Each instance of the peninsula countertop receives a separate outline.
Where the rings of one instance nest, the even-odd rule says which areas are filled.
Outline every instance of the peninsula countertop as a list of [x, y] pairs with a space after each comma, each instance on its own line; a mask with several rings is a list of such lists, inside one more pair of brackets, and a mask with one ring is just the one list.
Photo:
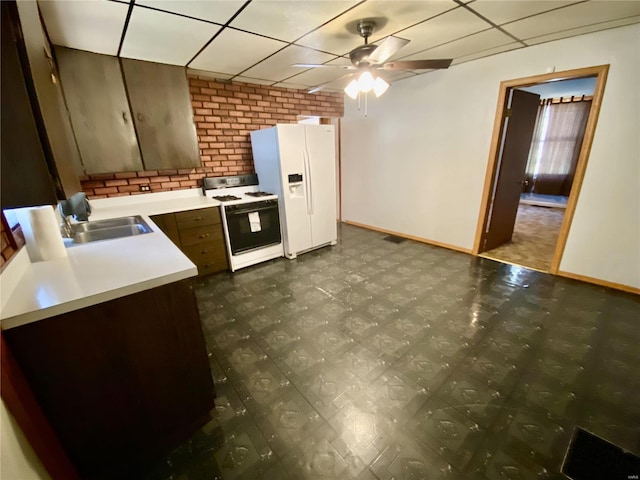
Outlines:
[[198, 189], [193, 189], [96, 200], [90, 200], [93, 213], [89, 220], [97, 220], [132, 215], [142, 215], [153, 231], [149, 233], [128, 237], [67, 246], [67, 258], [31, 263], [25, 248], [21, 249], [6, 267], [0, 276], [0, 316], [2, 329], [8, 329], [121, 297], [197, 275], [197, 268], [150, 219], [151, 215], [219, 206], [218, 201], [204, 197]]

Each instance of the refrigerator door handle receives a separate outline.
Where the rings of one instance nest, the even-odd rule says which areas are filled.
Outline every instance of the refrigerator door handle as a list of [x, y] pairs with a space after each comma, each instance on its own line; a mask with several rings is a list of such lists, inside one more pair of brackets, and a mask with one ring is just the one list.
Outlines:
[[309, 194], [308, 194], [310, 201], [309, 200], [310, 206], [310, 214], [314, 214], [314, 207], [313, 186], [313, 182], [312, 165], [309, 153], [305, 143], [306, 160], [308, 165], [308, 176]]
[[305, 197], [308, 214], [311, 214], [310, 194], [309, 177], [309, 167], [307, 159], [307, 153], [305, 147], [302, 152], [303, 159], [304, 165], [304, 169], [305, 175], [304, 174]]

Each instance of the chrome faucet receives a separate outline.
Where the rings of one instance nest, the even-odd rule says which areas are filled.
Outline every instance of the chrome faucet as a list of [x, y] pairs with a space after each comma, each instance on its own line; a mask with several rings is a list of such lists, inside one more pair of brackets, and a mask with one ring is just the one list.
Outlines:
[[63, 237], [68, 238], [73, 238], [73, 227], [70, 220], [70, 215], [65, 214], [61, 203], [58, 203], [58, 210], [60, 214], [62, 221], [60, 225], [60, 230]]

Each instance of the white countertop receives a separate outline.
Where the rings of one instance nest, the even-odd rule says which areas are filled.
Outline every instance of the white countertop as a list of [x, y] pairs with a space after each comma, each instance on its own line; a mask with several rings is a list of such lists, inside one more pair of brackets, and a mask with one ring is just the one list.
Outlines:
[[153, 231], [147, 234], [69, 246], [67, 258], [31, 263], [24, 247], [9, 263], [0, 276], [0, 320], [2, 329], [11, 328], [121, 297], [197, 275], [197, 268], [159, 229], [148, 217], [151, 215], [218, 206], [219, 202], [203, 197], [199, 190], [193, 189], [89, 201], [93, 212], [89, 220], [97, 220], [132, 215], [142, 215]]

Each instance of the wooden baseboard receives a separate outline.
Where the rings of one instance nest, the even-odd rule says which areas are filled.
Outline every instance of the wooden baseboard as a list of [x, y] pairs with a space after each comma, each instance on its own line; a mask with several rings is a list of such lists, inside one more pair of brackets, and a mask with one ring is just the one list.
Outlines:
[[468, 254], [472, 254], [472, 250], [457, 246], [436, 241], [389, 230], [360, 223], [346, 220], [342, 220], [343, 223], [363, 228], [404, 238], [411, 240], [456, 251]]
[[618, 283], [608, 281], [596, 278], [573, 273], [564, 271], [558, 271], [556, 275], [601, 286], [624, 291], [626, 292], [640, 295], [640, 288]]

